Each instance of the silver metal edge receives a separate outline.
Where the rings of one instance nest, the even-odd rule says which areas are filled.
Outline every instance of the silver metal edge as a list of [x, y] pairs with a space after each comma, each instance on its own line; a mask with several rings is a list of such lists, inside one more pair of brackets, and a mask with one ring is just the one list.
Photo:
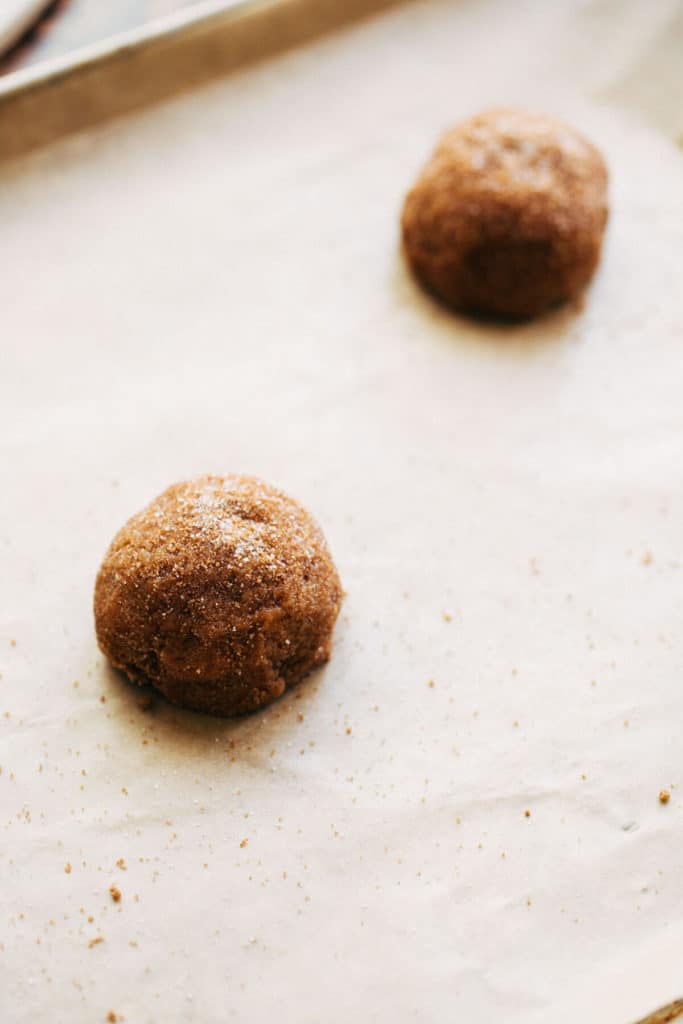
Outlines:
[[171, 96], [197, 87], [255, 61], [267, 58], [390, 8], [412, 0], [218, 0], [205, 0], [201, 4], [36, 67], [0, 79], [0, 163], [4, 164], [57, 140], [167, 100]]
[[281, 4], [287, 0], [202, 0], [204, 1], [165, 17], [156, 19], [136, 28], [110, 36], [100, 42], [83, 47], [26, 69], [8, 73], [0, 79], [0, 101], [28, 93], [37, 88], [42, 88], [80, 71], [88, 70], [99, 64], [153, 44], [162, 43], [187, 34], [210, 32], [213, 28], [226, 25], [229, 21]]

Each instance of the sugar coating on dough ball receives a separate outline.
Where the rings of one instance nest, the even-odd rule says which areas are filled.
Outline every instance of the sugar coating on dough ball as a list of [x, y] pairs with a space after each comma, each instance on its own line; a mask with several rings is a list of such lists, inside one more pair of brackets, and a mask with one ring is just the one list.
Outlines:
[[94, 599], [97, 640], [104, 655], [135, 682], [153, 684], [174, 704], [225, 716], [248, 712], [270, 703], [330, 657], [333, 627], [342, 601], [340, 581], [321, 530], [305, 510], [284, 493], [255, 478], [243, 476], [204, 476], [171, 486], [141, 512], [130, 519], [113, 540], [97, 576]]
[[504, 317], [523, 318], [534, 316], [580, 292], [591, 280], [599, 261], [607, 215], [607, 168], [598, 150], [576, 130], [551, 116], [512, 109], [494, 109], [465, 120], [446, 132], [406, 199], [401, 224], [406, 255], [414, 274], [427, 290], [453, 310]]

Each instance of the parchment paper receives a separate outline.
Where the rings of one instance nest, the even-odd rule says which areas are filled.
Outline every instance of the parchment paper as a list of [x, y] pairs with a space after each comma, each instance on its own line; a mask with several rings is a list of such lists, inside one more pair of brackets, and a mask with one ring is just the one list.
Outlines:
[[[0, 193], [1, 431], [0, 826], [0, 1008], [3, 1022], [94, 1022], [113, 1011], [125, 1022], [289, 1021], [297, 1024], [445, 1020], [624, 1024], [683, 992], [683, 914], [681, 720], [683, 713], [683, 399], [681, 68], [682, 10], [675, 2], [464, 3], [417, 2], [2, 170]], [[157, 699], [150, 711], [97, 653], [90, 610], [94, 576], [108, 541], [124, 520], [172, 481], [209, 470], [255, 472], [306, 503], [326, 532], [347, 592], [330, 665], [266, 713], [232, 723], [182, 712]], [[601, 145], [610, 163], [612, 213], [602, 268], [584, 304], [525, 327], [497, 328], [447, 315], [421, 294], [404, 269], [397, 246], [401, 199], [443, 126], [501, 100], [558, 112]]]

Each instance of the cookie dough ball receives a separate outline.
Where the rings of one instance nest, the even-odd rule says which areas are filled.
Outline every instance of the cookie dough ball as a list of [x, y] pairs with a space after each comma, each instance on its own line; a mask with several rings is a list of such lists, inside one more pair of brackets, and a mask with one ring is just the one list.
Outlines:
[[551, 117], [512, 109], [495, 109], [465, 120], [446, 133], [405, 201], [402, 224], [405, 253], [416, 276], [428, 291], [454, 310], [502, 317], [529, 318], [578, 293], [590, 280], [598, 264], [607, 216], [607, 168], [598, 150], [571, 127]]
[[173, 485], [125, 525], [112, 542], [99, 571], [95, 585], [94, 606], [97, 637], [101, 651], [136, 683], [151, 682], [171, 701], [184, 707], [226, 716], [248, 712], [270, 703], [330, 657], [332, 632], [342, 599], [340, 580], [321, 531], [305, 510], [288, 496], [258, 479], [242, 476], [205, 476]]

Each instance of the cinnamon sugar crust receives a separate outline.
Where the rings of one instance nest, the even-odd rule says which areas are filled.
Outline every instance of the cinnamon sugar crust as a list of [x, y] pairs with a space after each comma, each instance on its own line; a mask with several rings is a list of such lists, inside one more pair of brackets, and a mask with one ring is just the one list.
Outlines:
[[406, 256], [417, 278], [428, 291], [453, 310], [512, 318], [529, 318], [579, 293], [590, 281], [598, 264], [608, 215], [607, 196], [608, 171], [600, 152], [576, 130], [551, 116], [504, 108], [486, 111], [460, 123], [445, 133], [405, 201], [401, 222]]
[[284, 493], [255, 478], [233, 475], [201, 477], [172, 485], [141, 512], [131, 518], [113, 540], [97, 576], [94, 599], [97, 639], [103, 653], [135, 683], [151, 682], [172, 702], [184, 707], [227, 716], [249, 712], [268, 704], [330, 658], [332, 633], [342, 600], [340, 581], [322, 533], [308, 513]]

